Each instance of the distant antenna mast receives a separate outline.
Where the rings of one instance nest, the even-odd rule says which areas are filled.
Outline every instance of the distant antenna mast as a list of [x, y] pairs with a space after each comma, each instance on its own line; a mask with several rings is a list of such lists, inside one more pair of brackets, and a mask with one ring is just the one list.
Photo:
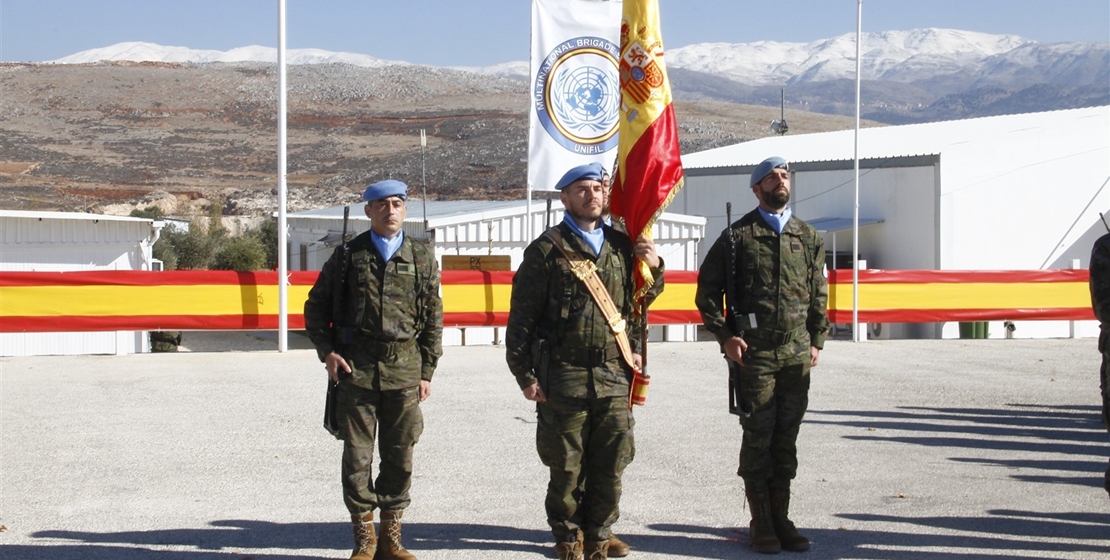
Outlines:
[[427, 233], [428, 229], [427, 210], [426, 176], [425, 156], [426, 140], [425, 129], [421, 129], [420, 132], [421, 159], [422, 163], [422, 187], [423, 207], [425, 232]]
[[788, 125], [785, 119], [785, 99], [784, 88], [780, 90], [780, 119], [772, 121], [770, 129], [774, 132], [783, 135], [788, 132]]

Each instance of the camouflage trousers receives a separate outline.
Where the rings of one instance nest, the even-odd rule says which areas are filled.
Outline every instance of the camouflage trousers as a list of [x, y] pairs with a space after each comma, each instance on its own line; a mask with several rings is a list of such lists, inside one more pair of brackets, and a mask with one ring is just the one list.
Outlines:
[[755, 355], [741, 372], [741, 391], [746, 407], [752, 411], [749, 417], [739, 420], [744, 432], [739, 458], [738, 476], [743, 477], [747, 492], [765, 492], [771, 489], [788, 490], [797, 472], [798, 463], [796, 442], [804, 414], [808, 406], [808, 393], [810, 382], [808, 361], [784, 365], [779, 361]]
[[1110, 347], [1102, 351], [1102, 360], [1100, 370], [1100, 387], [1102, 399], [1102, 419], [1104, 424], [1108, 431], [1110, 431]]
[[[419, 403], [419, 387], [385, 391], [375, 391], [344, 382], [339, 385], [338, 405], [340, 424], [340, 437], [344, 440], [342, 462], [342, 485], [345, 504], [351, 514], [360, 516], [377, 508], [384, 511], [403, 510], [410, 504], [409, 490], [411, 486], [413, 463], [413, 449], [423, 431], [423, 418]], [[372, 473], [375, 440], [380, 453], [379, 470], [376, 480]]]
[[[1110, 431], [1110, 348], [1105, 348], [1106, 344], [1106, 340], [1100, 336], [1100, 347], [1104, 347], [1102, 350], [1102, 361], [1100, 369], [1100, 387], [1102, 398], [1102, 419], [1108, 431]], [[1107, 492], [1110, 493], [1110, 466], [1109, 464], [1104, 477], [1104, 486]]]
[[550, 475], [545, 504], [547, 519], [557, 543], [582, 530], [586, 541], [607, 541], [611, 534], [611, 527], [619, 517], [619, 505], [622, 489], [622, 473], [634, 458], [635, 451], [633, 431], [634, 419], [624, 397], [579, 399], [563, 397], [549, 398], [548, 402], [537, 404], [537, 449], [543, 464], [549, 468]]

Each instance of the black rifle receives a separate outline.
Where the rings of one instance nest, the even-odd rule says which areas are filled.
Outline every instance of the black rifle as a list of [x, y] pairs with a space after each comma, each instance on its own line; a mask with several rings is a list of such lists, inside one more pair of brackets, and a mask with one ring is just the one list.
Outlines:
[[[743, 338], [744, 334], [742, 330], [738, 330], [739, 312], [736, 307], [735, 281], [736, 277], [736, 241], [732, 223], [731, 202], [727, 202], [726, 206], [727, 232], [729, 244], [729, 260], [726, 267], [725, 303], [726, 313], [726, 325], [734, 335]], [[726, 353], [725, 357], [729, 370], [728, 384], [729, 388], [729, 413], [747, 418], [752, 412], [745, 407], [741, 387], [742, 382], [741, 371], [742, 365], [731, 360]]]
[[[340, 350], [346, 345], [351, 343], [351, 331], [341, 326], [343, 322], [345, 281], [348, 267], [349, 259], [347, 247], [347, 235], [350, 206], [344, 206], [342, 233], [339, 246], [336, 251], [337, 263], [339, 267], [335, 280], [332, 297], [332, 333], [333, 345], [336, 350]], [[325, 429], [335, 437], [340, 438], [337, 399], [338, 382], [332, 382], [329, 378], [323, 422]], [[337, 371], [337, 377], [344, 372]]]

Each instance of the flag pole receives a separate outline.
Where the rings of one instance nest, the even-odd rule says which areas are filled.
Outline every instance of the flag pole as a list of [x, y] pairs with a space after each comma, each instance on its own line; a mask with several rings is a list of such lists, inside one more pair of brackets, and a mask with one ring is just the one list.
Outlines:
[[856, 66], [856, 94], [854, 148], [854, 186], [855, 192], [853, 222], [853, 305], [852, 330], [854, 343], [863, 340], [859, 328], [859, 210], [860, 206], [859, 197], [859, 142], [861, 99], [861, 47], [862, 25], [862, 6], [863, 0], [857, 0]]
[[287, 198], [287, 85], [286, 62], [286, 0], [278, 0], [278, 7], [278, 132], [278, 248], [278, 338], [279, 352], [288, 352], [288, 294], [287, 283], [288, 270], [286, 206]]

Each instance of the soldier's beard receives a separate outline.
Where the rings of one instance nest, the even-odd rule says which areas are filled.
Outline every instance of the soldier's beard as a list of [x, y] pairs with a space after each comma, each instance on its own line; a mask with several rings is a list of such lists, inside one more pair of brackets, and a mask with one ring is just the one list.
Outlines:
[[599, 220], [603, 212], [598, 207], [594, 207], [579, 209], [575, 209], [568, 207], [564, 209], [570, 216], [579, 222], [595, 222]]
[[786, 207], [789, 201], [789, 191], [785, 189], [780, 190], [776, 187], [775, 189], [769, 192], [763, 190], [763, 199], [766, 205], [776, 210], [780, 210]]

